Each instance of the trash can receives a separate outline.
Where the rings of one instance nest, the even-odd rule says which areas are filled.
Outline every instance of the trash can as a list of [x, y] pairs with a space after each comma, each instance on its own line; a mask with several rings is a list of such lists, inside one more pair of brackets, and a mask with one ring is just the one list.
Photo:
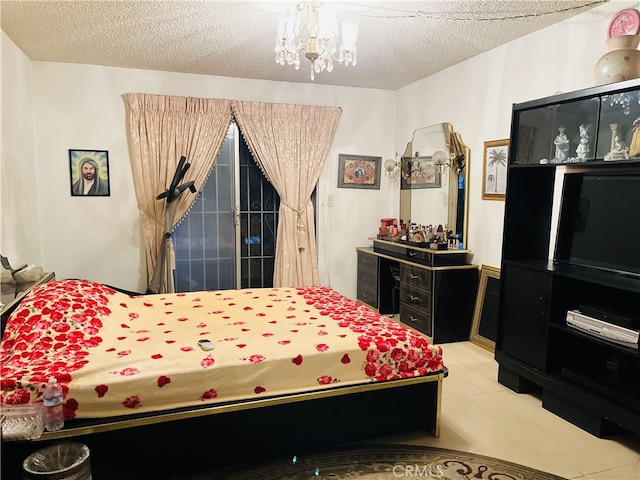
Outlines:
[[74, 442], [66, 442], [49, 446], [41, 449], [28, 456], [23, 463], [23, 480], [91, 480], [90, 456], [88, 447], [82, 443]]

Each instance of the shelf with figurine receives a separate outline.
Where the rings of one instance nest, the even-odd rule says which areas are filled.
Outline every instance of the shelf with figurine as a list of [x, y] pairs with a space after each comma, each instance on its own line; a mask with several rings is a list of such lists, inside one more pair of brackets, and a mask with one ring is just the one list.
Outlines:
[[517, 138], [516, 148], [510, 150], [510, 165], [515, 166], [547, 165], [621, 161], [635, 162], [640, 161], [640, 80], [635, 79], [625, 82], [615, 83], [514, 105], [513, 115], [512, 138]]

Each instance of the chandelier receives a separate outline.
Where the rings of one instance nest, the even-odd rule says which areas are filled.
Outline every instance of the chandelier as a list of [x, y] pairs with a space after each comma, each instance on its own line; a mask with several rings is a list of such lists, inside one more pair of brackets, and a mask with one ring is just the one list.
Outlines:
[[415, 158], [411, 158], [407, 157], [403, 158], [396, 152], [396, 159], [387, 159], [384, 164], [385, 174], [391, 178], [395, 178], [399, 173], [406, 180], [414, 176], [421, 176], [427, 173], [428, 167], [428, 162], [423, 158], [419, 158], [419, 152], [415, 152]]
[[[429, 167], [429, 163], [426, 159], [430, 158], [430, 160], [437, 169], [440, 174], [444, 173], [447, 166], [456, 174], [459, 175], [463, 173], [465, 166], [465, 156], [451, 152], [448, 157], [444, 151], [438, 150], [433, 153], [431, 157], [420, 157], [419, 152], [415, 152], [414, 158], [387, 159], [384, 164], [385, 174], [394, 179], [399, 173], [406, 180], [415, 175], [424, 175], [427, 171]], [[396, 158], [400, 155], [396, 153]]]
[[324, 71], [331, 72], [335, 62], [342, 64], [355, 66], [357, 62], [356, 53], [356, 42], [358, 31], [358, 21], [349, 18], [342, 21], [341, 43], [338, 49], [339, 33], [335, 10], [316, 0], [299, 2], [294, 11], [279, 20], [275, 50], [276, 54], [276, 63], [293, 65], [297, 71], [300, 67], [300, 53], [310, 60], [311, 64], [310, 77], [313, 82], [315, 74]]
[[437, 166], [440, 173], [444, 173], [445, 167], [449, 167], [455, 174], [459, 175], [463, 172], [465, 165], [465, 160], [463, 155], [457, 155], [452, 151], [449, 156], [450, 161], [447, 163], [447, 154], [442, 151], [435, 151], [432, 157], [435, 166]]

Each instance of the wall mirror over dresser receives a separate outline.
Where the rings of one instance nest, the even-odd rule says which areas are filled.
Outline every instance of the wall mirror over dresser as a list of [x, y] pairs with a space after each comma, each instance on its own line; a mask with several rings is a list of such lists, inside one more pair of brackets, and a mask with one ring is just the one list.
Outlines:
[[[400, 183], [399, 236], [380, 235], [371, 239], [373, 246], [357, 248], [358, 262], [357, 296], [359, 301], [429, 336], [434, 344], [468, 340], [470, 332], [478, 282], [478, 266], [470, 264], [471, 253], [467, 245], [468, 177], [470, 152], [450, 123], [443, 123], [415, 130], [400, 159], [395, 165], [385, 164], [387, 171], [393, 170]], [[442, 241], [443, 236], [437, 232], [439, 226], [451, 233], [452, 241]], [[416, 237], [408, 233], [417, 229], [422, 233]], [[407, 224], [406, 232], [401, 226]]]
[[401, 158], [400, 181], [400, 219], [418, 225], [442, 225], [459, 237], [460, 242], [467, 248], [468, 175], [470, 151], [463, 142], [460, 134], [454, 131], [451, 123], [441, 123], [415, 130]]

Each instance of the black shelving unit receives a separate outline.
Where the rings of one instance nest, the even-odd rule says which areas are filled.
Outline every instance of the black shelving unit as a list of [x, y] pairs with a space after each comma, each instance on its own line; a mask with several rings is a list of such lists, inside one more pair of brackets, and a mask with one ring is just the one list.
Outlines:
[[[499, 382], [517, 392], [542, 391], [542, 406], [597, 436], [606, 436], [622, 428], [640, 434], [640, 351], [567, 327], [566, 313], [586, 303], [635, 316], [640, 315], [640, 277], [631, 251], [628, 270], [624, 264], [609, 270], [597, 266], [557, 261], [555, 247], [563, 204], [562, 188], [565, 175], [580, 174], [617, 175], [633, 178], [640, 173], [640, 155], [614, 160], [605, 160], [614, 146], [615, 135], [629, 147], [633, 140], [633, 122], [640, 117], [640, 80], [635, 79], [513, 105], [503, 238], [499, 316], [495, 355], [499, 368]], [[554, 142], [560, 127], [564, 128], [570, 143], [568, 161], [557, 161]], [[625, 212], [624, 220], [637, 231], [640, 223], [640, 205], [617, 205]], [[616, 248], [616, 224], [602, 226], [602, 248]], [[588, 152], [582, 159], [575, 153], [580, 140], [580, 126], [586, 126]], [[640, 238], [637, 253], [640, 259]]]

